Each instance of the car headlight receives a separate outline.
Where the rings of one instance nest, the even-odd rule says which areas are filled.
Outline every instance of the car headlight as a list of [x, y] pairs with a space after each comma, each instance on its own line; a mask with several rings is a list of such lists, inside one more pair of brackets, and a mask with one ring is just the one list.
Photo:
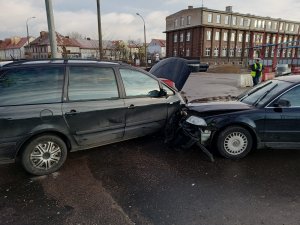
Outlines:
[[185, 121], [187, 122], [194, 125], [199, 126], [207, 126], [207, 125], [206, 121], [202, 118], [200, 118], [195, 116], [191, 116]]

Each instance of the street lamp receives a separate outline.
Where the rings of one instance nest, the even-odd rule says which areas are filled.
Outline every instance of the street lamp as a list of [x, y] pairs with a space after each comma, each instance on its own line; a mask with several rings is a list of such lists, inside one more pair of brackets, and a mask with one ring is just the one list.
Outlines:
[[146, 41], [146, 34], [145, 21], [143, 17], [138, 13], [135, 14], [138, 15], [143, 20], [144, 26], [144, 43], [145, 53], [146, 69], [148, 65], [147, 62], [147, 48], [146, 44], [147, 46]]
[[28, 23], [29, 20], [32, 19], [37, 18], [35, 17], [29, 17], [28, 19], [27, 17], [26, 23], [27, 37], [27, 43], [29, 47], [29, 36]]

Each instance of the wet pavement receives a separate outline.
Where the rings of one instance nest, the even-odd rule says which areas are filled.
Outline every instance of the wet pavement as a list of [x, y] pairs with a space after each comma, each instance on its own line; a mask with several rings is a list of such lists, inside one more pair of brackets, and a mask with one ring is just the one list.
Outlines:
[[[60, 171], [47, 176], [35, 177], [26, 173], [19, 164], [0, 165], [0, 224], [24, 224], [28, 225], [39, 224], [88, 224], [121, 225], [125, 224], [182, 225], [206, 224], [215, 225], [240, 225], [261, 224], [276, 225], [280, 224], [291, 225], [299, 224], [300, 218], [300, 151], [292, 150], [263, 150], [255, 151], [245, 158], [237, 161], [227, 160], [217, 156], [214, 163], [209, 162], [206, 157], [199, 149], [195, 148], [188, 151], [174, 151], [164, 144], [163, 139], [159, 133], [150, 136], [79, 152], [69, 154], [66, 163]], [[234, 76], [232, 81], [226, 80], [228, 87], [234, 89]], [[194, 95], [188, 92], [189, 97]], [[237, 92], [243, 91], [237, 88]]]

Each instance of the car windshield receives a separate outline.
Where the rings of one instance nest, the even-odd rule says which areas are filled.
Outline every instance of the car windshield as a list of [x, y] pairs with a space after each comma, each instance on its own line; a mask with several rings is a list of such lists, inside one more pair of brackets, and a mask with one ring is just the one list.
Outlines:
[[250, 90], [238, 96], [238, 100], [244, 103], [255, 106], [259, 106], [258, 107], [263, 105], [271, 99], [271, 97], [275, 95], [285, 89], [292, 84], [290, 83], [285, 81], [277, 80], [271, 80], [262, 83], [256, 86]]

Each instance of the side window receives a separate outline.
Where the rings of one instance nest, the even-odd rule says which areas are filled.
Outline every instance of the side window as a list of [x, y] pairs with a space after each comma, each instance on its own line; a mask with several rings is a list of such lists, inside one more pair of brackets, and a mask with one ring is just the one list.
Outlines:
[[300, 86], [297, 86], [281, 96], [276, 102], [278, 102], [280, 100], [285, 100], [289, 102], [290, 104], [289, 108], [290, 107], [300, 107]]
[[13, 69], [5, 71], [0, 75], [0, 106], [16, 105], [35, 104], [39, 104], [56, 103], [61, 102], [62, 98], [62, 93], [64, 74], [64, 67], [37, 67], [35, 68], [25, 68]]
[[71, 66], [69, 72], [68, 97], [70, 101], [87, 100], [94, 100], [109, 99], [118, 98], [119, 96], [117, 84], [114, 72], [112, 68], [89, 67], [77, 66]]
[[159, 86], [158, 81], [147, 75], [141, 72], [128, 69], [120, 69], [120, 73], [122, 78], [125, 89], [126, 95], [127, 97], [144, 96], [151, 96], [152, 94], [153, 93], [161, 91]]

